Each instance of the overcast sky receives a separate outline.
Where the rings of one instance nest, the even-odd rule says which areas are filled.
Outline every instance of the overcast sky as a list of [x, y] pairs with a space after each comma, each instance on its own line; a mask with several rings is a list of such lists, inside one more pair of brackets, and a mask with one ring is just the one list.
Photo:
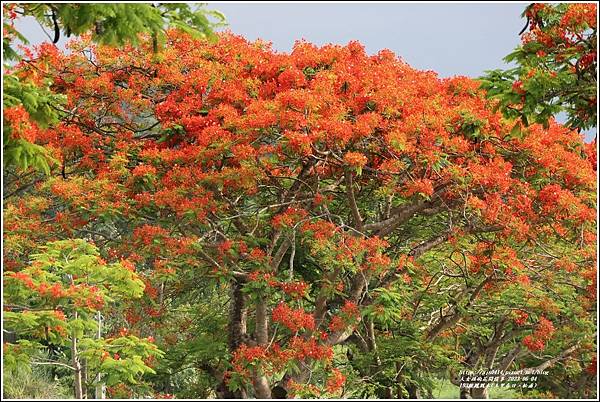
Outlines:
[[[281, 51], [290, 51], [294, 42], [299, 39], [304, 39], [320, 45], [327, 43], [345, 44], [356, 39], [365, 45], [369, 53], [375, 53], [384, 48], [390, 49], [416, 68], [434, 70], [442, 76], [459, 75], [480, 76], [486, 69], [503, 68], [502, 58], [520, 43], [518, 33], [525, 24], [520, 15], [527, 3], [468, 3], [458, 4], [422, 3], [418, 4], [402, 3], [258, 3], [208, 2], [207, 8], [224, 12], [229, 24], [226, 28], [251, 40], [259, 38], [273, 42], [274, 48]], [[48, 37], [32, 17], [18, 20], [17, 27], [33, 44], [47, 41]]]
[[[391, 50], [417, 69], [433, 70], [444, 77], [455, 75], [480, 76], [487, 70], [507, 67], [502, 58], [513, 50], [520, 42], [519, 33], [526, 22], [520, 15], [529, 2], [507, 3], [359, 3], [244, 3], [209, 1], [207, 8], [221, 11], [227, 17], [228, 29], [251, 40], [259, 38], [272, 42], [275, 50], [289, 52], [296, 40], [304, 39], [319, 45], [327, 43], [346, 44], [352, 40], [359, 40], [370, 54], [385, 48]], [[33, 44], [49, 39], [32, 17], [20, 21], [16, 26]]]

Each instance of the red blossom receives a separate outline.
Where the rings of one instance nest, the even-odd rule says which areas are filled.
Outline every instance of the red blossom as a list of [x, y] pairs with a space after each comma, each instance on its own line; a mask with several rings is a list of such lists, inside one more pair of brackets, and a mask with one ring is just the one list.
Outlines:
[[417, 179], [407, 184], [404, 194], [409, 197], [415, 194], [421, 194], [426, 196], [430, 196], [434, 194], [433, 182], [428, 179]]
[[353, 167], [363, 167], [367, 164], [368, 160], [366, 156], [360, 153], [356, 152], [349, 152], [344, 155], [344, 161], [349, 165]]
[[315, 323], [313, 315], [307, 313], [302, 309], [293, 309], [284, 303], [282, 301], [278, 306], [273, 309], [272, 313], [273, 321], [281, 323], [283, 325], [293, 332], [297, 332], [303, 329], [310, 330], [315, 330]]
[[333, 369], [330, 377], [328, 378], [326, 386], [327, 392], [331, 393], [335, 393], [341, 389], [344, 385], [346, 381], [346, 377], [337, 369]]

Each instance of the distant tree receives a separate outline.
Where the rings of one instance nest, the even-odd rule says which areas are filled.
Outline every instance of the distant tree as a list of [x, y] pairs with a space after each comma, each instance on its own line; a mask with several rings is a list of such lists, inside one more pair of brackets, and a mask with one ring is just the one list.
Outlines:
[[[70, 368], [74, 377], [74, 397], [80, 399], [86, 396], [86, 385], [117, 384], [125, 383], [135, 386], [143, 374], [155, 372], [149, 367], [153, 358], [163, 355], [150, 339], [141, 339], [123, 332], [116, 336], [106, 336], [101, 333], [101, 314], [115, 309], [127, 299], [139, 298], [143, 293], [144, 284], [132, 270], [133, 266], [125, 261], [108, 264], [99, 256], [96, 247], [82, 240], [65, 240], [52, 242], [40, 248], [40, 253], [31, 256], [31, 264], [18, 272], [6, 271], [4, 277], [3, 321], [6, 327], [19, 334], [20, 339], [14, 344], [4, 346], [4, 365], [9, 369], [27, 368], [31, 365], [50, 365]], [[36, 359], [39, 351], [46, 351], [45, 358]]]

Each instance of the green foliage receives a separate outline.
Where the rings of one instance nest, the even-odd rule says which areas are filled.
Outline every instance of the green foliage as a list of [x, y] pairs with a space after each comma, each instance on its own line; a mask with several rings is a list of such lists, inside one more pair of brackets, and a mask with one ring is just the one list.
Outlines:
[[[96, 312], [97, 307], [117, 299], [140, 297], [144, 289], [144, 285], [134, 272], [130, 271], [120, 263], [106, 264], [99, 256], [97, 248], [93, 245], [81, 239], [73, 239], [53, 242], [40, 247], [41, 253], [31, 255], [32, 264], [17, 275], [9, 272], [5, 274], [5, 301], [10, 304], [23, 305], [32, 308], [58, 307], [71, 308], [84, 312]], [[87, 303], [85, 292], [68, 296], [65, 289], [70, 286], [75, 286], [90, 290], [87, 296], [94, 297], [95, 306]], [[49, 299], [45, 291], [39, 290], [56, 288], [55, 300]]]
[[7, 23], [8, 19], [5, 19], [5, 22], [3, 22], [3, 27], [5, 34], [3, 37], [3, 57], [5, 61], [15, 61], [20, 59], [20, 55], [11, 45], [13, 40], [17, 39], [23, 43], [28, 45], [28, 41], [25, 36], [18, 32], [11, 24]]
[[108, 264], [100, 258], [96, 246], [80, 239], [51, 242], [40, 248], [40, 253], [30, 255], [31, 264], [19, 272], [5, 272], [4, 303], [11, 309], [4, 312], [4, 325], [22, 338], [5, 349], [5, 367], [16, 370], [26, 369], [38, 353], [49, 348], [66, 347], [75, 340], [79, 340], [79, 357], [87, 358], [88, 370], [106, 375], [107, 384], [112, 385], [124, 382], [135, 385], [143, 375], [155, 373], [143, 359], [160, 358], [163, 354], [150, 339], [143, 339], [130, 335], [111, 338], [97, 338], [97, 312], [104, 309], [108, 302], [115, 306], [126, 300], [141, 297], [145, 285], [134, 272], [126, 268], [121, 262]]
[[[41, 86], [21, 81], [16, 75], [8, 74], [3, 77], [3, 109], [22, 107], [32, 122], [28, 131], [46, 128], [58, 122], [60, 117], [59, 106], [65, 103], [65, 96], [51, 93], [49, 81]], [[3, 150], [4, 166], [15, 166], [22, 170], [26, 170], [30, 167], [49, 175], [52, 164], [58, 163], [47, 151], [44, 147], [19, 137], [19, 134], [14, 132], [13, 126], [7, 121], [6, 116], [3, 120], [3, 136], [4, 146]]]
[[195, 9], [184, 3], [164, 3], [159, 6], [162, 11], [163, 18], [166, 18], [170, 27], [182, 30], [196, 38], [203, 37], [212, 38], [214, 27], [225, 25], [225, 16], [221, 13], [215, 10]]
[[66, 95], [53, 93], [50, 89], [51, 83], [46, 80], [43, 85], [35, 85], [32, 83], [22, 82], [17, 75], [8, 74], [3, 77], [3, 106], [7, 108], [22, 105], [32, 119], [42, 128], [48, 127], [58, 122], [62, 114], [57, 107], [64, 104], [66, 100]]
[[[3, 160], [4, 166], [9, 166], [13, 165], [25, 171], [31, 167], [48, 175], [50, 174], [51, 164], [54, 160], [43, 146], [37, 145], [22, 139], [18, 139], [14, 140], [10, 139], [5, 139], [4, 146]], [[10, 133], [10, 129], [4, 130], [5, 136]]]
[[[442, 400], [455, 399], [459, 399], [459, 388], [447, 380], [434, 379], [433, 382], [434, 386], [432, 392], [433, 398]], [[489, 395], [490, 399], [519, 399], [519, 394], [515, 390], [504, 387], [491, 387], [489, 390]]]
[[[32, 370], [31, 361], [31, 357], [38, 354], [42, 347], [42, 346], [39, 342], [31, 341], [24, 339], [20, 339], [15, 344], [6, 343], [3, 349], [3, 366], [5, 370], [15, 373], [30, 373]], [[7, 318], [6, 311], [4, 317]]]
[[498, 101], [497, 107], [509, 118], [519, 118], [526, 125], [537, 123], [547, 126], [549, 119], [563, 111], [567, 116], [567, 125], [575, 129], [587, 129], [596, 126], [597, 63], [596, 58], [597, 39], [596, 32], [595, 9], [593, 5], [561, 4], [531, 4], [522, 15], [527, 18], [527, 26], [531, 29], [523, 35], [523, 43], [503, 59], [516, 67], [508, 69], [488, 71], [481, 79], [482, 88], [486, 89], [489, 97]]
[[128, 42], [138, 43], [138, 34], [144, 33], [162, 36], [166, 27], [179, 28], [199, 37], [210, 37], [214, 27], [224, 23], [224, 17], [221, 13], [214, 11], [208, 11], [196, 5], [181, 4], [161, 4], [157, 5], [145, 3], [122, 4], [116, 3], [97, 3], [75, 4], [71, 3], [29, 4], [18, 3], [17, 8], [24, 16], [32, 16], [43, 25], [53, 30], [57, 41], [62, 30], [67, 36], [91, 33], [93, 40], [98, 43], [112, 45], [122, 45]]
[[374, 303], [365, 308], [362, 312], [363, 315], [371, 317], [375, 321], [381, 324], [382, 328], [387, 330], [402, 319], [403, 306], [406, 300], [405, 296], [397, 291], [384, 288], [377, 288], [372, 291], [377, 295], [375, 296]]
[[[537, 123], [547, 126], [549, 119], [565, 109], [567, 105], [560, 103], [568, 100], [554, 97], [548, 95], [549, 91], [560, 86], [566, 88], [574, 86], [573, 77], [569, 74], [561, 74], [554, 78], [544, 75], [539, 75], [523, 83], [523, 89], [528, 93], [524, 96], [516, 92], [513, 85], [524, 73], [524, 68], [520, 67], [504, 71], [499, 69], [486, 72], [486, 76], [481, 79], [482, 87], [487, 90], [488, 96], [499, 100], [497, 106], [508, 119], [520, 119], [526, 125]], [[521, 52], [517, 51], [511, 55]]]
[[155, 371], [147, 365], [145, 361], [149, 358], [160, 358], [165, 354], [148, 340], [131, 335], [116, 338], [102, 339], [96, 339], [86, 338], [81, 340], [80, 345], [83, 349], [81, 356], [87, 358], [89, 369], [102, 373], [104, 376], [103, 380], [109, 387], [123, 382], [130, 384], [138, 384], [141, 377], [146, 374], [155, 374]]

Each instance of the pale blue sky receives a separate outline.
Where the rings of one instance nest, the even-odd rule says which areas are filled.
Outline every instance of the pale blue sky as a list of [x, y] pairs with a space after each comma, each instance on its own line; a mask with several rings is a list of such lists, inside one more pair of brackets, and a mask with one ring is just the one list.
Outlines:
[[[502, 58], [519, 44], [518, 34], [525, 22], [520, 16], [527, 3], [464, 3], [460, 4], [436, 3], [283, 3], [243, 3], [208, 1], [207, 8], [224, 12], [229, 24], [226, 28], [251, 40], [259, 38], [273, 42], [274, 48], [280, 51], [290, 51], [295, 40], [304, 39], [320, 45], [327, 43], [346, 44], [352, 40], [357, 40], [364, 44], [370, 54], [385, 48], [390, 49], [416, 68], [436, 71], [442, 76], [461, 75], [480, 76], [486, 69], [503, 68]], [[49, 40], [33, 17], [18, 19], [17, 28], [34, 44]], [[62, 35], [61, 44], [66, 39]]]
[[365, 45], [368, 52], [373, 53], [385, 48], [390, 49], [414, 67], [421, 69], [431, 69], [443, 76], [458, 75], [479, 76], [485, 69], [503, 68], [502, 58], [518, 45], [520, 39], [518, 34], [526, 21], [519, 16], [528, 3], [480, 3], [446, 4], [424, 3], [417, 4], [403, 3], [316, 3], [309, 4], [285, 3], [266, 3], [252, 4], [209, 2], [208, 7], [223, 12], [227, 18], [231, 30], [250, 39], [259, 38], [272, 41], [276, 50], [289, 51], [295, 40], [303, 38], [317, 44], [333, 43], [345, 44], [352, 40], [358, 40]]

